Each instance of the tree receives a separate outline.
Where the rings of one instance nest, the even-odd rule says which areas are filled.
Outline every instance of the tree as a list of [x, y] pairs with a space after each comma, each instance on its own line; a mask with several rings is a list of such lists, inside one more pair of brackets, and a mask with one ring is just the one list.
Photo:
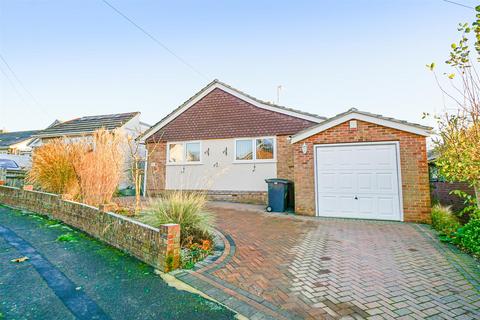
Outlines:
[[[475, 7], [476, 19], [472, 24], [466, 23], [459, 25], [458, 30], [461, 34], [460, 41], [452, 44], [449, 57], [445, 64], [452, 71], [443, 74], [448, 84], [448, 89], [441, 83], [435, 71], [435, 63], [426, 66], [434, 72], [436, 81], [445, 97], [455, 105], [455, 111], [444, 110], [443, 114], [435, 115], [438, 125], [438, 136], [433, 140], [438, 156], [436, 163], [441, 174], [449, 181], [461, 181], [469, 183], [475, 190], [477, 205], [480, 206], [480, 77], [477, 70], [480, 59], [480, 6]], [[474, 50], [469, 47], [469, 38], [473, 35], [475, 39]]]
[[127, 142], [130, 159], [129, 164], [129, 171], [135, 190], [135, 195], [134, 214], [136, 215], [140, 212], [141, 206], [141, 190], [142, 178], [144, 175], [145, 170], [144, 169], [146, 158], [145, 160], [144, 152], [140, 152], [140, 144], [134, 139], [137, 137], [127, 136]]

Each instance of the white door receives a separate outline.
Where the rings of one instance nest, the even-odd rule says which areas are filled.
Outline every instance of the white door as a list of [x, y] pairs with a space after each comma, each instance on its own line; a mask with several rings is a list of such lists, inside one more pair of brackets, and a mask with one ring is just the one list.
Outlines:
[[374, 144], [359, 144], [319, 145], [315, 146], [316, 158], [316, 181], [317, 203], [317, 215], [322, 216], [369, 219], [394, 220], [401, 220], [401, 212], [399, 186], [399, 165], [397, 159], [397, 143]]

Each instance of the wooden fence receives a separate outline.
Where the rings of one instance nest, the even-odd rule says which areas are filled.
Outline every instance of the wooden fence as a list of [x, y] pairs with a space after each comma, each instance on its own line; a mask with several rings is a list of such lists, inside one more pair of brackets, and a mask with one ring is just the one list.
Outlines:
[[12, 170], [0, 168], [0, 181], [4, 181], [4, 184], [8, 186], [16, 187], [21, 188], [25, 184], [25, 180], [27, 172], [26, 170]]

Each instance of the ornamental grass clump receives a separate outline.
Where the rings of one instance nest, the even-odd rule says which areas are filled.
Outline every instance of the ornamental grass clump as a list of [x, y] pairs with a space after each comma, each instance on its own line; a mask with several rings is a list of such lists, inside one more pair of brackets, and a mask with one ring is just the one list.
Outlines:
[[449, 238], [453, 236], [455, 232], [459, 229], [461, 225], [457, 218], [453, 214], [450, 207], [445, 207], [437, 204], [432, 207], [431, 215], [432, 223], [432, 227], [436, 230], [443, 236]]
[[164, 197], [152, 200], [149, 205], [142, 214], [140, 218], [141, 221], [152, 226], [157, 227], [163, 224], [172, 223], [180, 224], [181, 230], [181, 247], [190, 247], [192, 243], [203, 244], [205, 240], [211, 240], [211, 232], [214, 222], [213, 216], [204, 209], [207, 201], [205, 193], [201, 193], [177, 191], [168, 194]]
[[36, 149], [33, 155], [32, 167], [27, 176], [27, 180], [38, 187], [47, 192], [65, 195], [70, 199], [74, 199], [78, 196], [79, 190], [79, 185], [74, 165], [75, 147], [66, 143], [60, 139], [56, 139]]
[[122, 149], [124, 141], [124, 135], [120, 132], [115, 131], [111, 132], [103, 129], [94, 132], [92, 141], [82, 140], [77, 143], [79, 152], [77, 157], [73, 163], [79, 184], [82, 202], [96, 206], [110, 203], [123, 175], [124, 153]]
[[28, 175], [28, 180], [42, 190], [53, 193], [60, 194], [69, 199], [83, 202], [95, 206], [110, 203], [122, 176], [124, 155], [122, 148], [124, 137], [121, 132], [99, 129], [90, 137], [84, 137], [73, 140], [63, 139], [55, 139], [36, 149], [33, 156], [32, 167]]

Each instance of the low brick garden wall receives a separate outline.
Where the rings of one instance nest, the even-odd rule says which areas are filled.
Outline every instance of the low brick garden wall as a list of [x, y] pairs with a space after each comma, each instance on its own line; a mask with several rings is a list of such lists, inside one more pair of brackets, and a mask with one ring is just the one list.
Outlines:
[[63, 200], [57, 195], [34, 191], [29, 191], [11, 187], [0, 186], [0, 203], [13, 207], [30, 211], [60, 220], [67, 224], [83, 231], [94, 237], [134, 256], [148, 264], [162, 271], [168, 271], [178, 268], [180, 260], [180, 226], [176, 224], [163, 225], [157, 229], [134, 220], [111, 212], [104, 212], [94, 207], [75, 202]]

